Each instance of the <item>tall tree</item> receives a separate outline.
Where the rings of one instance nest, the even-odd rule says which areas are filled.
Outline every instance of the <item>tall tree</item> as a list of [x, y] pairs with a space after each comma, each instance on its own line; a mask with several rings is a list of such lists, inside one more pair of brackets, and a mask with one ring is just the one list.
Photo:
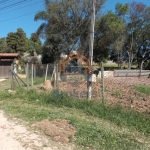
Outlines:
[[119, 39], [123, 39], [124, 37], [124, 31], [126, 26], [125, 25], [124, 20], [117, 15], [110, 11], [109, 12], [97, 21], [96, 24], [95, 42], [94, 51], [94, 59], [96, 62], [100, 62], [101, 61], [105, 58], [108, 58], [109, 52], [110, 54], [110, 49], [113, 50], [114, 50], [118, 53], [120, 53], [122, 49], [123, 42]]
[[38, 35], [36, 34], [38, 33], [32, 33], [30, 39], [32, 41], [39, 44], [41, 47], [42, 45], [42, 43]]
[[[91, 16], [91, 0], [53, 0], [55, 1], [49, 0], [45, 0], [45, 6], [46, 10], [40, 12], [35, 15], [35, 20], [39, 20], [40, 19], [45, 21], [39, 28], [37, 32], [37, 33], [41, 35], [45, 38], [45, 42], [44, 44], [49, 53], [53, 54], [55, 56], [59, 56], [61, 52], [62, 53], [68, 53], [73, 50], [79, 50], [79, 48], [82, 53], [84, 49], [87, 49], [88, 41], [87, 43], [89, 31], [89, 25], [90, 21], [89, 20]], [[98, 14], [102, 5], [105, 1], [106, 0], [97, 0], [96, 9], [96, 13]]]
[[7, 37], [6, 38], [7, 45], [10, 50], [10, 52], [20, 52], [22, 55], [26, 50], [27, 40], [26, 33], [22, 30], [24, 29], [19, 28], [18, 27], [17, 32], [12, 32], [8, 33]]
[[6, 38], [4, 37], [2, 38], [0, 38], [0, 52], [7, 52], [7, 47]]
[[38, 54], [42, 54], [42, 43], [39, 37], [36, 33], [32, 33], [30, 39], [29, 38], [27, 48], [31, 55], [33, 55], [33, 54], [35, 50]]
[[118, 59], [123, 54], [124, 54], [124, 58], [126, 57], [128, 61], [128, 66], [129, 70], [131, 68], [131, 64], [135, 61], [139, 64], [139, 68], [143, 69], [144, 62], [146, 62], [147, 64], [150, 54], [150, 36], [149, 32], [150, 28], [150, 7], [147, 6], [142, 3], [133, 2], [130, 4], [123, 4], [125, 5], [118, 3], [116, 5], [116, 11], [115, 13], [109, 12], [97, 21], [95, 41], [94, 56], [96, 61], [97, 61], [101, 60], [97, 58], [106, 56], [106, 58], [109, 51], [109, 50], [118, 55]]
[[138, 62], [140, 62], [140, 66], [141, 70], [144, 62], [147, 58], [147, 53], [149, 53], [149, 32], [146, 32], [149, 30], [150, 18], [150, 7], [148, 7], [144, 4], [140, 2], [141, 3], [133, 2], [128, 6], [130, 6], [129, 13], [128, 25], [127, 28], [128, 40], [126, 44], [126, 48], [129, 60], [129, 68], [131, 68], [131, 65], [134, 58], [137, 57]]

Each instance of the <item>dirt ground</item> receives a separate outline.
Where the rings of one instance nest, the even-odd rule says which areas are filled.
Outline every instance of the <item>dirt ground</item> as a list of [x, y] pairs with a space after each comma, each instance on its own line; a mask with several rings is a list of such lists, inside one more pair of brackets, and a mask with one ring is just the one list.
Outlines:
[[[135, 85], [146, 85], [150, 87], [150, 78], [142, 77], [141, 78], [135, 77], [108, 77], [104, 79], [105, 95], [105, 102], [110, 105], [114, 105], [118, 104], [124, 107], [133, 109], [140, 112], [147, 112], [149, 115], [150, 113], [150, 96], [147, 95], [139, 92], [136, 90], [134, 88]], [[86, 98], [87, 85], [86, 81], [84, 82], [78, 82], [74, 81], [76, 82], [60, 82], [59, 85], [61, 91], [67, 92], [70, 96], [74, 96], [80, 98]], [[102, 96], [101, 93], [101, 82], [100, 80], [95, 83], [92, 83], [92, 91], [93, 95], [92, 96], [93, 100], [100, 101], [101, 101]]]
[[[22, 122], [15, 118], [11, 119], [11, 120], [6, 117], [3, 111], [0, 110], [0, 150], [74, 150], [76, 149], [75, 146], [69, 143], [68, 144], [68, 139], [63, 138], [64, 137], [68, 136], [67, 135], [66, 133], [70, 133], [69, 134], [71, 137], [75, 132], [74, 128], [69, 125], [68, 121], [63, 121], [64, 122], [63, 126], [62, 125], [62, 120], [50, 122], [47, 120], [37, 123], [32, 126], [32, 128], [26, 127], [24, 126]], [[41, 126], [38, 126], [43, 124], [41, 123], [45, 123], [45, 125], [40, 127], [43, 127], [47, 126], [47, 134], [51, 134], [50, 138], [46, 137], [43, 133], [42, 135], [43, 129], [40, 134], [40, 130], [36, 130], [35, 126], [39, 127]], [[62, 138], [62, 143], [61, 141], [60, 143], [59, 130], [63, 130], [65, 129], [67, 132], [61, 132]], [[52, 135], [55, 139], [55, 140], [52, 139]], [[60, 124], [63, 128], [60, 128]], [[52, 134], [52, 132], [55, 132], [55, 134]], [[62, 133], [63, 134], [65, 135], [63, 137]], [[66, 140], [65, 142], [64, 144], [64, 140]]]
[[[69, 121], [65, 120], [52, 120], [46, 119], [41, 121], [34, 124], [30, 127], [26, 127], [22, 122], [15, 118], [9, 119], [5, 116], [4, 112], [0, 110], [0, 150], [76, 150], [77, 148], [69, 142], [74, 140], [74, 136], [76, 131], [74, 127], [69, 124]], [[147, 112], [150, 116], [150, 96], [137, 92], [134, 88], [135, 85], [146, 85], [150, 87], [150, 78], [142, 78], [120, 77], [113, 78], [115, 77], [105, 78], [105, 99], [107, 104], [112, 105], [120, 104], [124, 107], [128, 108], [133, 109], [140, 112]], [[82, 97], [83, 99], [86, 95], [87, 85], [85, 81], [78, 82], [60, 82], [59, 85], [60, 90], [68, 92], [71, 96]], [[99, 81], [95, 83], [94, 82], [92, 87], [94, 94], [92, 99], [98, 99], [95, 101], [100, 101], [101, 97], [101, 82]], [[43, 131], [45, 134], [44, 136]]]
[[115, 104], [119, 104], [123, 106], [124, 107], [133, 109], [140, 112], [145, 112], [149, 114], [150, 116], [150, 96], [147, 95], [139, 92], [136, 90], [134, 88], [135, 85], [145, 85], [149, 87], [150, 87], [150, 78], [142, 77], [144, 78], [132, 77], [125, 77], [115, 78], [111, 77], [113, 78], [107, 78], [105, 79], [106, 97], [106, 102], [111, 105]]
[[0, 82], [5, 80], [7, 79], [0, 79]]

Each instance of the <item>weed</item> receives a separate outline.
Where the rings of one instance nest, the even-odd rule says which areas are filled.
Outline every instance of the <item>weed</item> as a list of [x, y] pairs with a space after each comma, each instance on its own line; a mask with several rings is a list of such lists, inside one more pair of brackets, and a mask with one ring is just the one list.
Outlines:
[[121, 91], [120, 90], [116, 90], [114, 93], [115, 96], [117, 97], [121, 95]]
[[139, 86], [134, 86], [134, 90], [135, 89], [138, 91], [147, 95], [150, 95], [150, 87], [149, 87], [145, 85], [137, 85]]

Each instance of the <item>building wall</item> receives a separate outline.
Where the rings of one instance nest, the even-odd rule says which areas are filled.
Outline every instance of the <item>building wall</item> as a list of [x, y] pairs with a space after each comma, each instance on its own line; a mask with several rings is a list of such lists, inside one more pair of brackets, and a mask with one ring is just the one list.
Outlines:
[[12, 61], [8, 60], [2, 60], [4, 61], [0, 60], [0, 78], [10, 78], [11, 76], [11, 70], [10, 72], [11, 68]]

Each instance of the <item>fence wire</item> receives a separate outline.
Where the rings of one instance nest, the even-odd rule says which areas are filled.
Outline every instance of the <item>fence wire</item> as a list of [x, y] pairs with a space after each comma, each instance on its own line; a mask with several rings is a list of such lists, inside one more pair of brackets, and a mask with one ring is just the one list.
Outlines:
[[28, 86], [31, 86], [36, 85], [42, 83], [43, 83], [47, 80], [51, 80], [52, 75], [54, 70], [54, 64], [26, 64], [26, 78], [28, 82], [28, 84], [27, 82]]

